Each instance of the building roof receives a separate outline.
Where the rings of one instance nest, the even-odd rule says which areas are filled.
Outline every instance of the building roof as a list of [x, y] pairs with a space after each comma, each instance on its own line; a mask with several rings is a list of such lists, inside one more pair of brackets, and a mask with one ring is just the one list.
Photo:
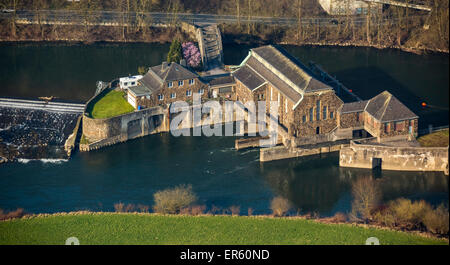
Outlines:
[[152, 91], [155, 91], [161, 88], [165, 82], [183, 80], [191, 79], [199, 77], [198, 75], [187, 68], [177, 63], [174, 62], [170, 63], [164, 63], [160, 65], [150, 67], [148, 71], [143, 77], [140, 81], [143, 85]]
[[152, 91], [145, 86], [143, 85], [136, 85], [138, 86], [133, 86], [128, 88], [130, 93], [134, 95], [135, 97], [144, 96], [152, 94]]
[[228, 76], [224, 76], [212, 79], [209, 83], [210, 87], [216, 87], [228, 85], [232, 85], [235, 84], [235, 80], [233, 76], [229, 75]]
[[281, 79], [274, 73], [263, 65], [263, 64], [253, 57], [250, 57], [247, 61], [247, 65], [251, 67], [254, 71], [259, 73], [263, 78], [269, 82], [279, 90], [285, 96], [295, 103], [297, 103], [303, 96], [291, 86]]
[[187, 68], [177, 63], [173, 62], [172, 63], [165, 65], [165, 63], [150, 68], [151, 72], [152, 71], [158, 75], [162, 80], [167, 81], [172, 81], [185, 80], [195, 78], [199, 77], [198, 76], [198, 75]]
[[365, 101], [361, 101], [346, 103], [344, 103], [342, 108], [340, 112], [344, 114], [345, 113], [360, 112], [364, 111], [365, 108], [368, 102], [368, 100], [363, 100]]
[[369, 100], [365, 108], [368, 113], [381, 122], [385, 122], [398, 121], [417, 118], [419, 117], [410, 110], [396, 98], [391, 94], [387, 91], [385, 91]]
[[261, 76], [248, 66], [244, 64], [244, 66], [240, 68], [235, 72], [234, 71], [233, 76], [248, 88], [248, 89], [253, 90], [259, 87], [265, 83], [266, 82]]
[[298, 60], [283, 49], [278, 47], [275, 47], [271, 45], [266, 45], [268, 46], [264, 46], [252, 49], [254, 53], [268, 63], [272, 67], [300, 89], [304, 92], [310, 92], [327, 89], [332, 89], [331, 87], [321, 82], [314, 77], [311, 71]]

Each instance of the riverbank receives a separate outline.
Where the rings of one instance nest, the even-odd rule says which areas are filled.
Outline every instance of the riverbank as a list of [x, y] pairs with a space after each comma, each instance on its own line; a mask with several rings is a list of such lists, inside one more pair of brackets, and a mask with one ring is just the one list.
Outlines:
[[[4, 21], [0, 21], [0, 42], [51, 42], [74, 43], [93, 44], [101, 42], [112, 43], [169, 43], [175, 39], [179, 39], [183, 41], [196, 41], [191, 38], [188, 33], [182, 31], [180, 27], [169, 25], [154, 27], [149, 27], [144, 31], [142, 30], [124, 33], [122, 27], [102, 26], [92, 26], [87, 29], [83, 26], [65, 25], [66, 26], [34, 25], [17, 25], [15, 37], [10, 31], [8, 24]], [[397, 49], [403, 51], [417, 54], [438, 53], [450, 53], [447, 45], [445, 49], [433, 45], [434, 43], [426, 44], [424, 40], [418, 40], [412, 37], [413, 40], [405, 40], [400, 46], [398, 41], [394, 41], [394, 36], [389, 36], [382, 40], [374, 41], [369, 41], [363, 37], [359, 36], [354, 38], [331, 36], [327, 30], [324, 30], [324, 36], [318, 38], [311, 36], [300, 39], [296, 36], [295, 28], [267, 26], [258, 26], [250, 33], [246, 33], [244, 28], [239, 28], [235, 25], [220, 24], [220, 29], [223, 36], [223, 44], [242, 44], [254, 46], [273, 44], [304, 46], [369, 47], [379, 49]]]
[[427, 237], [415, 234], [370, 227], [363, 227], [350, 224], [329, 224], [297, 217], [287, 217], [277, 218], [266, 216], [219, 216], [207, 215], [195, 216], [173, 215], [162, 215], [142, 213], [108, 213], [77, 212], [73, 213], [63, 213], [48, 215], [36, 215], [0, 222], [0, 244], [63, 244], [68, 237], [77, 237], [82, 245], [87, 244], [230, 244], [255, 244], [259, 245], [272, 244], [309, 244], [316, 245], [320, 244], [333, 245], [343, 244], [364, 245], [368, 237], [377, 237], [382, 245], [388, 244], [397, 245], [431, 244], [448, 245], [448, 240]]

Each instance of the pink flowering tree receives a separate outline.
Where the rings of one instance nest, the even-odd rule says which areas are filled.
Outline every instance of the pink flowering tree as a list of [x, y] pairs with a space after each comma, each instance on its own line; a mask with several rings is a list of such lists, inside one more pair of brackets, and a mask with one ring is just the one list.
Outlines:
[[183, 56], [189, 66], [194, 67], [194, 68], [199, 66], [201, 62], [201, 55], [199, 50], [195, 45], [193, 42], [187, 42], [182, 44], [182, 50]]

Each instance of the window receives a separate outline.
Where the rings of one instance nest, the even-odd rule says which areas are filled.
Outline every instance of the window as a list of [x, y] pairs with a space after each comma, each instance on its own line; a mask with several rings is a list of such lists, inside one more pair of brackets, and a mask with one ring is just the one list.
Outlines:
[[173, 87], [173, 83], [172, 82], [168, 82], [168, 86], [169, 88]]
[[192, 95], [192, 91], [191, 90], [187, 90], [186, 92], [186, 96], [190, 97]]
[[386, 135], [388, 132], [389, 134], [390, 129], [389, 126], [390, 128], [389, 123], [385, 123], [384, 126]]
[[128, 82], [124, 82], [124, 86], [128, 86]]
[[171, 98], [173, 98], [171, 99], [176, 98], [176, 93], [171, 93]]
[[334, 117], [334, 112], [332, 111], [330, 111], [330, 119], [333, 119]]
[[356, 121], [359, 122], [360, 120], [360, 113], [356, 113]]
[[163, 94], [159, 94], [158, 96], [158, 100], [160, 100], [160, 101], [164, 99], [164, 95]]
[[136, 83], [137, 82], [131, 82], [131, 86], [134, 86]]
[[323, 108], [323, 112], [322, 116], [325, 121], [327, 118], [327, 106], [324, 106]]
[[317, 100], [316, 103], [316, 120], [319, 121], [320, 119], [320, 100]]
[[270, 89], [270, 93], [271, 91], [270, 95], [270, 99], [272, 102], [273, 98], [273, 91], [271, 86]]
[[287, 114], [288, 110], [288, 102], [286, 98], [285, 100], [285, 111]]
[[315, 116], [313, 116], [314, 110], [314, 108], [310, 108], [309, 113], [309, 121], [313, 121], [313, 117]]
[[150, 95], [147, 95], [146, 98], [148, 100], [150, 100]]
[[194, 79], [190, 79], [189, 81], [189, 85], [193, 85], [195, 81]]
[[205, 94], [204, 93], [204, 89], [202, 88], [200, 89], [199, 89], [198, 93], [201, 95]]
[[306, 123], [306, 115], [303, 115], [302, 118], [302, 122], [305, 123]]
[[178, 86], [183, 86], [184, 85], [184, 81], [182, 80], [180, 81], [178, 81]]

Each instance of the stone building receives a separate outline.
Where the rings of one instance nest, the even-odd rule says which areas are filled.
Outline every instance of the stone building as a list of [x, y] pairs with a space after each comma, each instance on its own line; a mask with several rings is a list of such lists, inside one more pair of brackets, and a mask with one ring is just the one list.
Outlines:
[[418, 132], [418, 119], [419, 117], [410, 110], [395, 97], [387, 91], [385, 91], [369, 100], [348, 103], [344, 104], [338, 115], [339, 126], [343, 129], [351, 128], [354, 130], [363, 129], [375, 137], [388, 137], [400, 135], [408, 135], [417, 136]]
[[232, 73], [236, 81], [234, 89], [235, 93], [235, 100], [239, 100], [244, 103], [248, 101], [266, 101], [267, 111], [270, 106], [270, 101], [278, 101], [279, 123], [285, 127], [289, 135], [298, 138], [309, 138], [329, 134], [338, 126], [335, 114], [344, 103], [335, 93], [333, 88], [316, 79], [307, 67], [282, 49], [269, 45], [251, 49], [248, 55], [237, 70]]
[[170, 63], [164, 62], [160, 65], [150, 67], [147, 73], [138, 82], [136, 86], [128, 88], [127, 97], [130, 104], [137, 109], [158, 106], [166, 107], [176, 101], [181, 101], [192, 102], [193, 93], [200, 93], [204, 99], [209, 97], [209, 93], [207, 85], [202, 82], [197, 74], [186, 67], [174, 62]]
[[388, 137], [400, 135], [410, 135], [417, 136], [418, 120], [417, 116], [389, 92], [385, 91], [369, 100], [345, 103], [336, 95], [334, 89], [317, 79], [313, 73], [304, 65], [281, 48], [270, 45], [252, 49], [236, 71], [231, 74], [235, 80], [233, 99], [245, 103], [251, 101], [255, 102], [266, 101], [266, 113], [268, 112], [271, 101], [277, 101], [279, 123], [285, 128], [295, 145], [332, 141], [346, 134], [347, 139], [355, 137], [355, 131], [365, 136], [382, 137]]

